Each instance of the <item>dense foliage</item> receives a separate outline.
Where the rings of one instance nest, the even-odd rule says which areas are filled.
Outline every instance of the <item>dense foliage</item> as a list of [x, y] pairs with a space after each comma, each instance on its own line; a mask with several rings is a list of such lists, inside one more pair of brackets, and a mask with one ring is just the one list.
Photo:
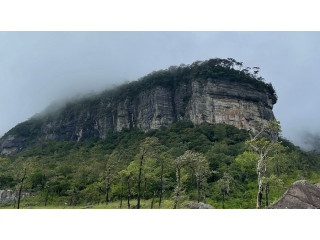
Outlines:
[[[178, 208], [182, 208], [190, 201], [205, 201], [217, 208], [250, 208], [255, 208], [257, 192], [257, 175], [256, 170], [257, 158], [255, 154], [248, 151], [245, 141], [249, 139], [248, 132], [229, 125], [204, 123], [200, 125], [195, 125], [191, 122], [179, 121], [166, 128], [144, 132], [136, 129], [119, 132], [110, 132], [104, 140], [93, 138], [86, 142], [62, 142], [48, 141], [34, 144], [18, 154], [12, 154], [4, 158], [0, 158], [0, 189], [11, 189], [18, 190], [25, 168], [27, 173], [22, 191], [31, 192], [34, 196], [22, 199], [22, 206], [37, 207], [84, 207], [88, 206], [98, 208], [136, 208], [138, 194], [141, 197], [141, 208], [158, 208], [161, 200], [161, 208], [173, 208], [176, 203]], [[320, 172], [320, 158], [317, 154], [303, 152], [285, 139], [281, 139], [286, 150], [272, 154], [269, 165], [270, 177], [273, 172], [281, 181], [270, 181], [270, 203], [278, 200], [278, 189], [281, 194], [296, 180], [305, 179], [313, 183], [319, 182]], [[13, 204], [1, 206], [12, 208]]]
[[224, 59], [215, 58], [204, 61], [197, 61], [189, 65], [182, 64], [179, 66], [172, 66], [164, 70], [155, 71], [137, 80], [120, 86], [111, 90], [105, 91], [105, 96], [106, 96], [118, 99], [122, 99], [128, 97], [135, 97], [143, 90], [151, 89], [157, 86], [174, 89], [182, 83], [186, 83], [193, 79], [214, 80], [218, 79], [226, 81], [244, 83], [248, 83], [258, 91], [269, 92], [274, 104], [277, 102], [277, 95], [271, 83], [266, 83], [262, 77], [258, 77], [259, 69], [257, 66], [252, 68], [248, 67], [244, 68], [242, 62], [238, 62], [232, 58]]

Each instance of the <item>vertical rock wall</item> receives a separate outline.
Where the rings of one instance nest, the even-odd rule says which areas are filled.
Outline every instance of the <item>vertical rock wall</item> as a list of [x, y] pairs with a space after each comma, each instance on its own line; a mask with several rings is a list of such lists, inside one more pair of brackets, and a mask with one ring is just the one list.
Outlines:
[[[42, 121], [39, 139], [44, 140], [48, 139], [70, 141], [82, 141], [94, 136], [96, 137], [105, 138], [109, 131], [120, 131], [124, 129], [139, 128], [144, 131], [160, 128], [162, 126], [167, 126], [176, 120], [187, 120], [191, 121], [195, 124], [199, 124], [203, 122], [214, 123], [223, 123], [233, 125], [241, 129], [254, 130], [259, 122], [264, 121], [274, 120], [272, 99], [268, 92], [258, 91], [250, 83], [231, 82], [223, 80], [203, 79], [195, 79], [186, 83], [182, 83], [174, 89], [161, 87], [159, 86], [149, 90], [141, 91], [138, 95], [129, 97], [129, 96], [122, 100], [112, 99], [102, 96], [94, 102], [86, 101], [79, 103], [75, 103], [70, 107], [63, 109], [53, 117], [51, 116], [45, 116]], [[0, 150], [1, 154], [8, 154], [19, 151], [25, 147], [28, 140], [27, 137], [23, 137], [10, 135], [10, 130], [0, 141]]]

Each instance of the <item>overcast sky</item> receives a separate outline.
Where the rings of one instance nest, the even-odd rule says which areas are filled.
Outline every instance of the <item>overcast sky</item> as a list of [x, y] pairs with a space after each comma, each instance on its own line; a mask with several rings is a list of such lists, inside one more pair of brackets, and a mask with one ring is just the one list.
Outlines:
[[274, 108], [275, 116], [281, 123], [283, 131], [282, 135], [297, 144], [302, 145], [305, 133], [320, 134], [319, 114], [320, 91], [320, 72], [319, 68], [320, 58], [320, 32], [314, 32], [0, 32], [0, 136], [20, 122], [24, 121], [42, 110], [52, 102], [59, 99], [100, 90], [112, 85], [136, 79], [154, 70], [164, 69], [172, 65], [188, 64], [198, 60], [206, 60], [210, 58], [225, 58], [230, 57], [242, 62], [247, 66], [257, 66], [261, 68], [261, 75], [275, 87], [279, 99]]

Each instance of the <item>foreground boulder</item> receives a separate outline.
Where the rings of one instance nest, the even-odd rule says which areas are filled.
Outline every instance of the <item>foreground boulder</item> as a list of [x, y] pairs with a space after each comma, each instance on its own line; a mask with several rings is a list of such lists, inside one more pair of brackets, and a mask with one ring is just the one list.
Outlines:
[[208, 204], [206, 204], [202, 202], [197, 203], [191, 202], [189, 203], [187, 203], [184, 207], [184, 208], [191, 209], [214, 209], [213, 206], [212, 206]]
[[7, 203], [15, 201], [17, 199], [16, 197], [16, 193], [14, 191], [10, 190], [0, 190], [0, 204], [5, 203]]
[[[11, 203], [18, 200], [18, 193], [12, 190], [0, 190], [0, 204], [4, 204]], [[34, 194], [30, 192], [22, 192], [21, 195], [21, 199], [28, 197], [35, 195]]]
[[293, 183], [293, 184], [285, 193], [283, 197], [276, 203], [270, 206], [269, 208], [272, 209], [319, 209], [320, 207], [320, 183], [313, 185], [304, 180], [300, 180]]

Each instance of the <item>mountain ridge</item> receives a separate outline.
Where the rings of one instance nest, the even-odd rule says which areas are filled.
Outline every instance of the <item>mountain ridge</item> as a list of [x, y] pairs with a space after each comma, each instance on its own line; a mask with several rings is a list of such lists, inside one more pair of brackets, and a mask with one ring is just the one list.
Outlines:
[[67, 103], [66, 106], [50, 113], [36, 116], [18, 125], [5, 134], [0, 140], [0, 152], [4, 155], [21, 151], [33, 141], [51, 140], [74, 141], [84, 141], [92, 137], [104, 138], [109, 131], [118, 131], [136, 128], [146, 131], [169, 125], [178, 120], [184, 120], [199, 124], [203, 122], [214, 123], [223, 123], [233, 125], [241, 129], [252, 130], [262, 121], [275, 120], [272, 109], [277, 100], [276, 94], [271, 84], [265, 83], [261, 77], [257, 77], [257, 69], [252, 74], [248, 68], [242, 68], [242, 63], [237, 62], [233, 59], [212, 59], [202, 62], [196, 62], [190, 65], [184, 65], [154, 72], [138, 80], [120, 86], [114, 89], [107, 90], [96, 96], [88, 97], [75, 102]]

